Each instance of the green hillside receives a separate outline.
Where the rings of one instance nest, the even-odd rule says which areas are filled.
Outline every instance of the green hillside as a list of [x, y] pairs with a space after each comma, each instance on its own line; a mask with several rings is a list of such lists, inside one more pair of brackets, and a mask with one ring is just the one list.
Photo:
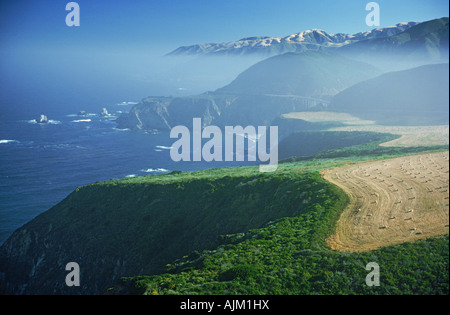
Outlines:
[[[329, 186], [324, 183], [317, 171], [322, 167], [331, 165], [323, 161], [283, 164], [282, 169], [291, 173], [293, 177], [301, 177], [314, 179], [305, 186], [317, 185], [313, 195], [303, 189], [301, 194], [309, 197], [299, 206], [306, 210], [297, 216], [281, 218], [261, 228], [242, 233], [224, 236], [220, 245], [213, 250], [195, 251], [167, 265], [164, 274], [136, 277], [127, 277], [110, 289], [107, 294], [221, 295], [225, 294], [238, 295], [263, 295], [362, 294], [448, 294], [449, 279], [448, 274], [449, 245], [448, 236], [437, 237], [422, 241], [386, 247], [374, 251], [350, 254], [333, 251], [327, 248], [324, 240], [333, 230], [334, 225], [347, 201], [347, 196], [334, 186]], [[365, 282], [368, 272], [364, 267], [371, 262], [378, 262], [381, 272], [381, 285], [377, 287], [368, 287]]]
[[375, 146], [381, 143], [393, 140], [400, 137], [389, 134], [386, 134], [370, 132], [344, 132], [322, 131], [299, 131], [291, 134], [280, 142], [278, 151], [280, 160], [295, 157], [307, 157], [315, 155], [321, 152], [359, 146], [360, 145], [370, 143], [376, 143]]
[[[95, 294], [103, 293], [121, 277], [160, 273], [165, 270], [165, 265], [195, 250], [213, 249], [219, 245], [219, 236], [259, 228], [276, 219], [295, 216], [313, 210], [316, 204], [338, 199], [329, 185], [312, 174], [295, 174], [285, 171], [269, 174], [259, 173], [258, 168], [226, 168], [199, 172], [185, 173], [175, 172], [166, 175], [116, 180], [81, 187], [53, 208], [37, 217], [15, 232], [0, 249], [0, 270], [6, 273], [6, 282], [2, 282], [1, 291], [27, 294], [72, 293]], [[82, 268], [82, 285], [78, 291], [68, 288], [63, 280], [66, 273], [64, 267], [70, 261], [76, 261]]]
[[[316, 225], [324, 223], [323, 218], [313, 213], [292, 219], [284, 219], [269, 227], [246, 234], [238, 244], [226, 244], [213, 251], [198, 253], [168, 266], [168, 272], [161, 275], [130, 278], [124, 278], [121, 283], [108, 291], [109, 294], [220, 295], [226, 294], [237, 295], [448, 295], [448, 253], [449, 249], [448, 236], [438, 237], [412, 243], [408, 243], [363, 253], [347, 254], [321, 249], [313, 239], [319, 235], [312, 231]], [[371, 262], [378, 262], [382, 278], [380, 287], [368, 287], [365, 281], [369, 272], [364, 268]]]
[[[44, 294], [152, 294], [361, 294], [428, 294], [448, 294], [448, 237], [440, 237], [415, 243], [389, 247], [368, 253], [346, 254], [330, 251], [325, 243], [326, 237], [332, 233], [336, 221], [348, 201], [347, 197], [341, 190], [322, 179], [319, 173], [321, 169], [367, 158], [362, 156], [328, 160], [311, 159], [307, 161], [281, 164], [276, 173], [259, 173], [257, 167], [222, 168], [195, 172], [174, 172], [164, 175], [110, 180], [79, 188], [60, 203], [17, 230], [0, 249], [1, 293]], [[373, 261], [379, 263], [383, 271], [383, 287], [371, 288], [365, 285], [365, 265]], [[81, 270], [81, 287], [66, 287], [64, 280], [67, 273], [64, 268], [67, 262], [78, 262]]]

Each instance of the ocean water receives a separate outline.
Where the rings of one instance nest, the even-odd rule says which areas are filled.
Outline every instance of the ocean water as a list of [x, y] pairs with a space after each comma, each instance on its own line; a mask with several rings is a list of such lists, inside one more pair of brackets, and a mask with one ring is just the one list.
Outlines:
[[120, 112], [131, 107], [116, 105], [108, 108], [111, 117], [104, 117], [94, 112], [82, 117], [77, 112], [55, 113], [45, 112], [50, 120], [48, 124], [38, 124], [34, 121], [35, 117], [25, 113], [0, 116], [0, 245], [4, 242], [15, 230], [41, 213], [47, 210], [68, 196], [76, 187], [100, 181], [131, 176], [155, 175], [177, 170], [187, 171], [211, 168], [256, 164], [252, 162], [191, 162], [175, 163], [170, 158], [170, 148], [176, 139], [170, 139], [168, 132], [153, 134], [137, 131], [117, 129], [115, 121]]

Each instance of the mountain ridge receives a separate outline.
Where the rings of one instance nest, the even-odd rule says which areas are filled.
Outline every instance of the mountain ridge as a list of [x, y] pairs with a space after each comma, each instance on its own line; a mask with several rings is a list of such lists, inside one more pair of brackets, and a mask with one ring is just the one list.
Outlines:
[[370, 63], [381, 69], [390, 71], [397, 70], [401, 70], [427, 64], [448, 62], [449, 56], [449, 17], [443, 17], [418, 24], [401, 33], [384, 38], [377, 38], [356, 42], [336, 49], [337, 52], [349, 58]]
[[269, 125], [275, 118], [284, 113], [295, 111], [322, 110], [326, 107], [332, 96], [358, 82], [372, 78], [380, 74], [376, 68], [368, 64], [351, 60], [332, 52], [316, 51], [289, 53], [268, 58], [250, 67], [229, 84], [213, 92], [209, 92], [194, 96], [162, 99], [149, 97], [133, 107], [129, 113], [123, 114], [117, 119], [118, 127], [122, 129], [130, 129], [147, 130], [151, 129], [168, 130], [177, 125], [191, 125], [192, 117], [201, 117], [204, 124], [208, 125], [213, 124], [221, 126], [234, 125]]
[[187, 55], [242, 55], [255, 53], [268, 55], [281, 54], [287, 52], [302, 51], [323, 48], [339, 47], [363, 40], [390, 36], [398, 34], [414, 26], [419, 24], [419, 22], [402, 22], [395, 25], [381, 28], [376, 28], [369, 31], [364, 31], [354, 34], [346, 34], [342, 33], [330, 34], [323, 30], [319, 29], [312, 29], [282, 37], [258, 36], [246, 37], [236, 41], [220, 43], [214, 43], [198, 44], [187, 46], [181, 46], [166, 55], [168, 56]]

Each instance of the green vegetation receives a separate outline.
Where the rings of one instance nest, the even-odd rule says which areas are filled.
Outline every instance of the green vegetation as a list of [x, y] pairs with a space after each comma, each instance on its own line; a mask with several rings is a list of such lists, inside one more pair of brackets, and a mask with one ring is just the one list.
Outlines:
[[[285, 295], [302, 294], [448, 294], [449, 278], [449, 248], [448, 235], [421, 241], [382, 248], [371, 252], [355, 253], [343, 253], [330, 250], [325, 243], [326, 237], [332, 233], [337, 219], [348, 201], [347, 196], [338, 188], [326, 182], [320, 177], [319, 172], [322, 168], [349, 162], [348, 158], [330, 160], [313, 160], [280, 165], [279, 172], [290, 175], [290, 179], [304, 179], [296, 182], [302, 186], [294, 195], [300, 193], [303, 201], [296, 206], [301, 209], [296, 216], [280, 218], [269, 223], [263, 227], [221, 237], [219, 246], [211, 250], [196, 251], [166, 265], [166, 271], [162, 274], [146, 276], [123, 278], [121, 283], [107, 292], [111, 294], [249, 294], [281, 294]], [[365, 280], [368, 273], [365, 267], [369, 262], [376, 262], [380, 265], [381, 283], [379, 287], [367, 287]], [[282, 193], [289, 198], [284, 201], [285, 206], [292, 206], [292, 190]], [[247, 172], [253, 172], [248, 167]]]
[[[280, 159], [284, 159], [292, 157], [309, 157], [315, 155], [318, 157], [331, 157], [331, 152], [335, 152], [335, 157], [343, 157], [338, 153], [345, 151], [351, 153], [348, 155], [356, 156], [364, 150], [368, 152], [373, 152], [379, 144], [399, 138], [400, 136], [391, 134], [370, 132], [361, 132], [357, 131], [353, 132], [323, 131], [300, 131], [292, 134], [280, 142], [279, 147], [279, 155]], [[326, 152], [321, 154], [319, 152]]]
[[74, 293], [62, 280], [65, 276], [65, 263], [75, 261], [83, 267], [83, 280], [78, 292], [85, 294], [102, 294], [121, 277], [160, 273], [165, 271], [165, 266], [176, 259], [196, 251], [214, 249], [227, 239], [224, 235], [243, 233], [265, 226], [268, 222], [287, 217], [294, 217], [314, 210], [315, 205], [334, 200], [334, 194], [326, 195], [330, 185], [320, 179], [319, 174], [308, 171], [322, 167], [320, 162], [305, 162], [282, 167], [274, 174], [259, 173], [259, 167], [213, 169], [195, 172], [174, 172], [164, 175], [119, 179], [96, 183], [79, 188], [57, 205], [34, 219], [16, 231], [0, 249], [0, 266], [12, 282], [7, 289], [18, 293], [26, 282], [26, 294]]
[[[305, 220], [315, 220], [313, 216], [300, 219], [285, 219], [269, 228], [262, 229], [252, 234], [252, 238], [235, 245], [222, 246], [212, 252], [205, 252], [196, 260], [180, 262], [180, 272], [147, 277], [123, 278], [123, 285], [138, 294], [252, 294], [287, 295], [310, 294], [448, 294], [448, 236], [383, 248], [372, 252], [349, 254], [335, 252], [309, 244], [308, 232], [313, 224]], [[370, 262], [377, 262], [380, 267], [380, 287], [368, 287], [365, 282], [368, 272], [364, 267]]]
[[[279, 161], [282, 163], [289, 163], [301, 161], [306, 161], [328, 159], [355, 159], [362, 160], [382, 158], [392, 158], [402, 155], [406, 155], [437, 151], [448, 150], [450, 146], [446, 145], [423, 146], [413, 147], [390, 147], [380, 146], [380, 144], [399, 138], [399, 136], [390, 134], [367, 132], [341, 132], [347, 136], [343, 137], [344, 143], [340, 145], [335, 145], [340, 147], [336, 149], [326, 150], [310, 155], [302, 156], [292, 156]], [[330, 138], [325, 137], [326, 131], [318, 133], [320, 139], [327, 141], [337, 135], [333, 132], [329, 132]], [[360, 144], [346, 146], [344, 145], [349, 142], [345, 139], [352, 139], [354, 137], [356, 142], [363, 142]], [[323, 146], [319, 141], [315, 143], [311, 140], [308, 140], [313, 147], [320, 148]], [[300, 152], [292, 147], [290, 150], [293, 154]], [[282, 142], [280, 145], [280, 152], [283, 146], [288, 145]], [[305, 137], [299, 133], [298, 137]], [[293, 136], [295, 140], [295, 133]]]
[[[322, 169], [367, 159], [382, 158], [387, 156], [347, 156], [341, 158], [325, 159], [314, 158], [307, 160], [281, 164], [276, 173], [260, 173], [258, 167], [233, 167], [191, 172], [176, 171], [162, 175], [116, 179], [80, 187], [60, 203], [17, 230], [0, 249], [0, 265], [7, 281], [7, 290], [0, 286], [0, 291], [7, 293], [50, 294], [332, 294], [448, 294], [448, 236], [385, 248], [365, 253], [346, 254], [330, 250], [324, 241], [334, 230], [335, 224], [348, 201], [347, 195], [337, 187], [324, 180], [319, 174]], [[66, 276], [65, 263], [75, 261], [82, 266], [82, 282], [79, 288], [68, 288], [62, 280]], [[381, 269], [381, 287], [368, 287], [365, 283], [368, 262], [377, 262]]]

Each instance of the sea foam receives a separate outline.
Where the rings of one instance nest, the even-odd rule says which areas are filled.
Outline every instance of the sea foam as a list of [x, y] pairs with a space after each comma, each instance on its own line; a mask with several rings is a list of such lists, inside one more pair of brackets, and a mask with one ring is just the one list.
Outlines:
[[156, 148], [167, 150], [171, 150], [172, 148], [173, 147], [161, 146], [156, 146]]
[[156, 169], [151, 168], [144, 170], [140, 170], [147, 173], [160, 173], [166, 172], [170, 171], [163, 168], [158, 168]]
[[5, 144], [14, 143], [18, 143], [18, 141], [14, 140], [1, 139], [0, 142], [0, 144]]

